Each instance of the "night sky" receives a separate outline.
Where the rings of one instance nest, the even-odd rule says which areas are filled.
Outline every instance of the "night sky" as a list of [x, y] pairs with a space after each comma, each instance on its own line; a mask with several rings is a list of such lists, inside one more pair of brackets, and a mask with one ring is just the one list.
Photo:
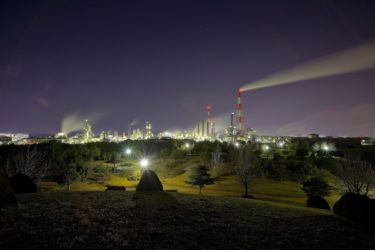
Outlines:
[[[235, 109], [236, 90], [243, 85], [308, 60], [375, 40], [375, 1], [365, 0], [257, 1], [178, 1], [18, 1], [0, 1], [0, 132], [53, 133], [59, 132], [64, 115], [95, 119], [94, 131], [111, 130], [127, 131], [129, 123], [135, 121], [143, 128], [145, 121], [150, 121], [156, 131], [171, 129], [187, 129], [206, 116], [205, 106], [211, 103], [213, 116], [226, 117]], [[375, 135], [375, 69], [353, 73], [311, 80], [294, 84], [250, 91], [243, 95], [245, 125], [253, 127], [261, 134], [303, 135], [314, 132], [326, 135], [340, 136]]]

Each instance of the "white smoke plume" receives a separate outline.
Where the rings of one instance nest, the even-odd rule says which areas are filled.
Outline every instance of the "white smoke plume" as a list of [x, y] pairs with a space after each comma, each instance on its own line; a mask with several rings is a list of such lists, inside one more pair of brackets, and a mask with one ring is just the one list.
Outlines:
[[95, 111], [97, 112], [87, 113], [77, 112], [66, 115], [64, 117], [61, 124], [61, 132], [62, 132], [67, 135], [70, 133], [83, 130], [86, 118], [89, 121], [91, 125], [93, 124], [103, 117], [106, 113], [107, 112], [99, 111]]
[[373, 40], [372, 42], [356, 47], [329, 55], [321, 57], [290, 69], [276, 73], [270, 76], [254, 82], [247, 84], [240, 88], [240, 91], [246, 91], [293, 83], [305, 80], [313, 79], [359, 71], [375, 67], [375, 43]]

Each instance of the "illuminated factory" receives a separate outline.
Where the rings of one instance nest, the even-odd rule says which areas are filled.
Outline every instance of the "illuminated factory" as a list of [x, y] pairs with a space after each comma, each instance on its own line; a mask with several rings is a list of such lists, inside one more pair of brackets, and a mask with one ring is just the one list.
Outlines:
[[205, 119], [201, 121], [197, 124], [196, 125], [192, 132], [192, 138], [190, 139], [201, 140], [214, 140], [216, 139], [215, 134], [215, 125], [211, 118], [211, 106], [207, 106], [207, 119]]
[[[286, 137], [268, 136], [257, 136], [255, 131], [251, 128], [245, 128], [243, 115], [242, 96], [244, 90], [241, 88], [237, 91], [235, 111], [229, 115], [226, 123], [217, 130], [212, 114], [212, 108], [209, 104], [206, 108], [206, 118], [197, 123], [189, 130], [165, 131], [160, 133], [155, 136], [153, 132], [153, 128], [150, 122], [146, 121], [144, 128], [136, 128], [132, 122], [127, 133], [123, 132], [121, 134], [116, 130], [112, 132], [111, 130], [103, 131], [98, 135], [95, 135], [89, 120], [85, 120], [78, 132], [70, 136], [66, 133], [60, 132], [53, 136], [48, 136], [37, 138], [27, 138], [23, 135], [20, 135], [11, 137], [4, 135], [0, 138], [0, 144], [8, 144], [12, 143], [27, 144], [45, 142], [54, 139], [65, 143], [78, 144], [93, 142], [110, 142], [119, 143], [126, 140], [139, 140], [158, 139], [165, 138], [200, 141], [216, 141], [214, 140], [229, 142], [237, 145], [239, 141], [247, 142], [250, 141], [256, 143], [267, 145], [276, 145], [287, 142]], [[370, 144], [367, 141], [363, 144]]]

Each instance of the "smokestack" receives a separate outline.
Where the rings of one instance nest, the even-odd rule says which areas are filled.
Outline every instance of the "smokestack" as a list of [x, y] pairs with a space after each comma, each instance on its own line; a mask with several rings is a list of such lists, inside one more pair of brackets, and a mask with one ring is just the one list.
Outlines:
[[207, 110], [207, 122], [208, 124], [207, 129], [207, 133], [208, 137], [212, 137], [212, 129], [211, 114], [211, 106], [209, 105], [208, 104], [206, 108]]
[[239, 89], [237, 95], [237, 109], [236, 107], [237, 113], [237, 127], [239, 134], [242, 134], [243, 130], [243, 121], [242, 110], [241, 93], [241, 89]]
[[230, 132], [229, 130], [231, 141], [234, 142], [235, 138], [234, 133], [235, 129], [234, 131], [234, 117], [235, 113], [233, 112], [232, 111], [230, 118]]
[[211, 121], [211, 106], [209, 105], [206, 107], [207, 111], [207, 118], [210, 123]]

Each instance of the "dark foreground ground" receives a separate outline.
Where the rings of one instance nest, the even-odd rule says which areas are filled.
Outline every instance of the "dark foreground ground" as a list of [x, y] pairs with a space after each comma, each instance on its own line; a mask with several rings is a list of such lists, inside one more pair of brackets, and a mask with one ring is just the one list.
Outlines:
[[108, 192], [57, 192], [19, 195], [19, 208], [0, 209], [0, 249], [118, 249], [122, 248], [133, 249], [245, 249], [265, 249], [269, 248], [290, 249], [375, 249], [375, 234], [345, 220], [318, 210], [284, 206], [252, 200], [237, 198], [213, 197], [186, 195], [174, 193], [150, 194], [136, 194], [132, 192], [112, 191]]

